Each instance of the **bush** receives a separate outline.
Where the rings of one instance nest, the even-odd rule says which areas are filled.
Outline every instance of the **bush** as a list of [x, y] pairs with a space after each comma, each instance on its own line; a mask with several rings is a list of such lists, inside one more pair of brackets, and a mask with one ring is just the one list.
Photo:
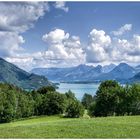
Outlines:
[[67, 106], [66, 113], [66, 117], [75, 118], [80, 118], [78, 117], [83, 116], [84, 112], [84, 108], [80, 102], [75, 100], [71, 101], [71, 103]]

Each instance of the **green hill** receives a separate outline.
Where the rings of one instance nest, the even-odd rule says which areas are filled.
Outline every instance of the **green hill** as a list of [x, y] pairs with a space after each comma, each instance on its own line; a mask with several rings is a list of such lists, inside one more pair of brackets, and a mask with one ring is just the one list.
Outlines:
[[73, 119], [67, 118], [63, 118], [56, 116], [52, 116], [48, 117], [38, 117], [30, 119], [24, 120], [19, 121], [0, 125], [0, 138], [140, 138], [140, 116], [132, 116], [112, 117], [108, 117], [92, 118], [88, 119], [84, 118], [79, 118]]
[[43, 76], [40, 76], [35, 74], [31, 74], [19, 68], [13, 64], [10, 63], [1, 58], [0, 59], [0, 82], [4, 82], [8, 83], [13, 84], [22, 88], [27, 89], [35, 89], [39, 88], [43, 86], [50, 85], [52, 85], [52, 83], [48, 81], [48, 79]]

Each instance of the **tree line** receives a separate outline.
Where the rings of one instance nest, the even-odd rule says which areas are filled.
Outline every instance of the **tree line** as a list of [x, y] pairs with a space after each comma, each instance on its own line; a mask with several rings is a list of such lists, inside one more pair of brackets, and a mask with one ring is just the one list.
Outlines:
[[127, 85], [123, 86], [118, 83], [118, 82], [110, 80], [108, 80], [101, 83], [95, 95], [94, 96], [87, 94], [84, 95], [81, 101], [77, 100], [78, 99], [74, 96], [76, 95], [70, 91], [69, 91], [64, 94], [62, 94], [56, 91], [54, 87], [51, 86], [43, 87], [37, 90], [30, 91], [26, 91], [13, 85], [0, 83], [0, 122], [2, 123], [6, 122], [10, 122], [17, 119], [29, 117], [33, 116], [48, 115], [53, 115], [60, 114], [64, 116], [65, 117], [77, 118], [83, 116], [85, 108], [88, 112], [88, 113], [91, 117], [121, 115], [139, 115], [140, 113], [140, 86], [139, 84]]
[[65, 117], [78, 117], [82, 116], [84, 112], [84, 108], [82, 104], [76, 98], [74, 94], [70, 91], [64, 94], [61, 94], [56, 91], [54, 87], [51, 86], [43, 87], [37, 90], [34, 90], [30, 92], [23, 90], [13, 85], [0, 83], [0, 123], [9, 122], [10, 122], [17, 119], [29, 117], [33, 116], [48, 115], [64, 114]]
[[114, 116], [131, 115], [140, 115], [140, 84], [125, 85], [125, 86], [120, 85], [117, 81], [109, 80], [108, 80], [101, 83], [95, 95], [95, 96], [92, 97], [91, 95], [87, 94], [85, 94], [82, 100], [82, 103], [88, 111], [90, 116], [96, 116], [94, 117], [103, 116], [111, 116], [116, 115]]

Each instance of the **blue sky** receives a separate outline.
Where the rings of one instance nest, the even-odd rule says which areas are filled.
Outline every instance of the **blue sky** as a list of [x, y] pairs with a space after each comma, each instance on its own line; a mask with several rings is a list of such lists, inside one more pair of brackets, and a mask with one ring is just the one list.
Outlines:
[[[90, 31], [94, 28], [101, 30], [105, 30], [108, 34], [109, 33], [114, 30], [119, 28], [123, 25], [127, 23], [129, 23], [133, 25], [133, 31], [128, 35], [132, 36], [132, 33], [140, 33], [139, 24], [140, 26], [140, 2], [87, 2], [67, 2], [65, 5], [69, 7], [69, 11], [67, 12], [64, 11], [53, 7], [54, 2], [50, 2], [50, 11], [45, 13], [44, 17], [36, 22], [34, 28], [30, 30], [23, 34], [27, 41], [27, 46], [36, 46], [31, 48], [31, 50], [37, 50], [46, 48], [46, 44], [41, 39], [42, 35], [56, 28], [58, 28], [62, 29], [71, 34], [75, 35], [80, 36], [82, 42], [86, 44], [87, 44], [88, 35]], [[32, 38], [38, 39], [33, 42]]]
[[97, 65], [99, 64], [103, 65], [111, 63], [115, 63], [126, 62], [132, 65], [136, 65], [139, 64], [140, 58], [140, 15], [140, 2], [56, 2], [34, 2], [36, 3], [30, 2], [8, 2], [6, 3], [0, 2], [0, 38], [1, 43], [0, 56], [24, 69], [29, 70], [36, 67], [63, 67], [74, 66], [82, 63], [87, 64]]

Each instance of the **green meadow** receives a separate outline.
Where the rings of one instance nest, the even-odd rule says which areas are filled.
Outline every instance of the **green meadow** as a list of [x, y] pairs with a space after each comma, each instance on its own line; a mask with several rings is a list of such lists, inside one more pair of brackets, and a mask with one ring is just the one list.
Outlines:
[[21, 120], [9, 123], [0, 124], [0, 138], [140, 138], [140, 116], [134, 116], [108, 117], [86, 118], [63, 118], [59, 116], [44, 116], [40, 117], [36, 117], [23, 120]]

